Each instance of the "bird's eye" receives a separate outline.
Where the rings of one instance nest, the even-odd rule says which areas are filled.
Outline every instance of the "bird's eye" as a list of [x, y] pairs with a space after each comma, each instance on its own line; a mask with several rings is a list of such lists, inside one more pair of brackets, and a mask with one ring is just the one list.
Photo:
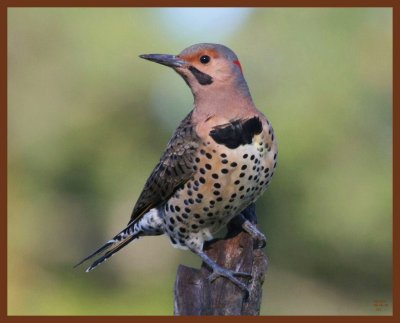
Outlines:
[[204, 55], [200, 57], [200, 61], [202, 64], [206, 64], [210, 61], [210, 57], [208, 55]]

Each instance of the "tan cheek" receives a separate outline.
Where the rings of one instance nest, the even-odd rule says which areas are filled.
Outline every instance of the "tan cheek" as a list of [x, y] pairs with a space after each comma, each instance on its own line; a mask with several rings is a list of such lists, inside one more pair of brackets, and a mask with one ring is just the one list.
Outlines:
[[227, 69], [223, 67], [218, 67], [220, 68], [216, 68], [213, 73], [214, 78], [215, 78], [221, 81], [225, 81], [229, 80], [232, 76], [232, 74], [227, 71]]

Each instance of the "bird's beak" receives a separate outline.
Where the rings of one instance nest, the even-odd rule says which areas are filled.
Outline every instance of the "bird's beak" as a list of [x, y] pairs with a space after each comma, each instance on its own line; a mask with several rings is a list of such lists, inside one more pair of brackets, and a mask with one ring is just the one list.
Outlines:
[[143, 55], [139, 55], [139, 57], [148, 60], [164, 65], [175, 68], [182, 67], [186, 64], [186, 61], [185, 61], [177, 56], [173, 55], [163, 54], [145, 54]]

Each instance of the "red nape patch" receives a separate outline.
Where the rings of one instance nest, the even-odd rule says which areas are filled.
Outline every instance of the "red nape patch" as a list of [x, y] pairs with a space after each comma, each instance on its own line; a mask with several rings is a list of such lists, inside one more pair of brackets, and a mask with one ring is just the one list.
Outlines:
[[243, 74], [243, 72], [242, 67], [239, 60], [237, 60], [233, 61], [234, 64], [238, 66], [239, 66], [240, 69]]

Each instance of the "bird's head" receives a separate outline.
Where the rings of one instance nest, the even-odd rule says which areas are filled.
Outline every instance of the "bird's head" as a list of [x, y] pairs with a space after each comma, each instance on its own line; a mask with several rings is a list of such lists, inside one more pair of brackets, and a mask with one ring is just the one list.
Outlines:
[[181, 75], [190, 87], [194, 95], [206, 95], [209, 93], [215, 93], [215, 91], [244, 91], [245, 95], [249, 95], [247, 85], [244, 78], [241, 65], [235, 53], [225, 46], [219, 44], [201, 43], [189, 47], [185, 49], [178, 55], [155, 54], [140, 55], [140, 57], [145, 59], [171, 67], [179, 74]]

